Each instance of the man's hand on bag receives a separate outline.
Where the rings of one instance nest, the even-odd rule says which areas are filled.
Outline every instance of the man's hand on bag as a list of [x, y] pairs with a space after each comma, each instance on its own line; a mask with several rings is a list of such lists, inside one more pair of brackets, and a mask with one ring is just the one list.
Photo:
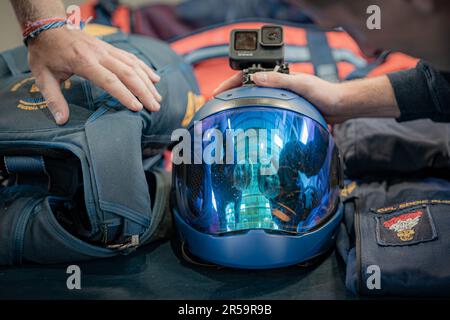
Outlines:
[[[325, 118], [329, 124], [340, 123], [351, 118], [364, 117], [399, 117], [400, 113], [390, 81], [386, 76], [382, 76], [374, 78], [336, 83], [326, 81], [316, 76], [304, 73], [294, 74], [284, 74], [276, 72], [260, 72], [252, 75], [252, 80], [257, 86], [287, 89], [303, 97], [316, 106]], [[242, 73], [241, 71], [221, 84], [213, 93], [216, 94], [241, 85], [242, 83]]]
[[125, 107], [133, 111], [140, 111], [144, 107], [150, 111], [159, 111], [162, 98], [153, 85], [161, 79], [152, 69], [134, 55], [114, 47], [107, 43], [78, 30], [70, 30], [66, 28], [59, 28], [45, 31], [36, 38], [29, 42], [29, 62], [30, 68], [36, 80], [36, 84], [44, 97], [48, 102], [48, 107], [54, 116], [56, 123], [61, 125], [67, 122], [69, 117], [69, 111], [68, 104], [63, 95], [60, 86], [61, 82], [76, 74], [89, 80], [106, 91], [121, 102]]

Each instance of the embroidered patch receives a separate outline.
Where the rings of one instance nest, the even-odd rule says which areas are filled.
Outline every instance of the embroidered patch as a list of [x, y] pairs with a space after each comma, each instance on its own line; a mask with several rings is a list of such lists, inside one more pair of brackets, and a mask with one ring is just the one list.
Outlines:
[[183, 127], [187, 127], [193, 118], [196, 112], [198, 112], [204, 104], [206, 99], [202, 96], [196, 95], [192, 92], [190, 90], [188, 93], [186, 111], [184, 118], [181, 124]]
[[390, 214], [377, 217], [377, 240], [380, 245], [392, 246], [399, 245], [405, 245], [434, 240], [437, 236], [431, 216], [427, 207], [398, 214]]
[[[35, 81], [34, 77], [28, 77], [16, 83], [11, 87], [10, 92], [17, 92], [22, 89], [25, 96], [21, 99], [20, 99], [17, 105], [17, 108], [28, 111], [33, 111], [47, 108], [48, 105], [46, 100], [42, 96], [38, 88], [34, 82]], [[70, 79], [64, 81], [61, 87], [65, 90], [70, 90], [72, 85]]]
[[450, 205], [450, 200], [434, 199], [430, 200], [422, 200], [410, 201], [391, 206], [382, 208], [374, 209], [369, 209], [373, 212], [381, 214], [382, 213], [391, 213], [398, 210], [403, 209], [405, 209], [414, 206], [418, 206], [432, 204], [443, 204]]
[[347, 197], [352, 194], [352, 192], [356, 189], [357, 185], [355, 181], [353, 181], [349, 184], [345, 185], [345, 186], [341, 191], [340, 193], [341, 197]]

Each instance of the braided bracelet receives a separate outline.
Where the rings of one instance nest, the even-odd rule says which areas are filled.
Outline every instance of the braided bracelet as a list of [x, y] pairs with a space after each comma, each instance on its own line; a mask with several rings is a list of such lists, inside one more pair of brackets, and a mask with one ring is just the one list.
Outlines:
[[37, 37], [42, 32], [47, 30], [61, 27], [67, 24], [67, 19], [61, 18], [51, 18], [49, 19], [45, 19], [30, 23], [27, 24], [23, 32], [23, 43], [27, 46], [29, 40]]

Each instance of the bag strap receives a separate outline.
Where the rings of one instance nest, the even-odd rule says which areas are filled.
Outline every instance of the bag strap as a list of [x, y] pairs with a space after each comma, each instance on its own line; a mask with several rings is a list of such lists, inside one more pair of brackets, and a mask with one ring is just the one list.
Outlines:
[[313, 30], [307, 30], [307, 34], [306, 34], [308, 45], [310, 52], [310, 60], [314, 67], [315, 74], [321, 78], [330, 81], [335, 82], [339, 81], [338, 71], [335, 60], [333, 56], [332, 50], [328, 42], [327, 37], [325, 32]]
[[6, 171], [10, 174], [21, 173], [27, 174], [40, 173], [47, 174], [43, 157], [41, 156], [4, 156], [4, 162]]
[[143, 123], [138, 114], [125, 110], [117, 113], [107, 113], [86, 123], [85, 129], [89, 150], [91, 176], [95, 182], [95, 188], [92, 192], [98, 195], [98, 205], [103, 214], [100, 223], [113, 230], [118, 218], [123, 220], [123, 236], [132, 241], [133, 247], [139, 243], [139, 237], [148, 229], [151, 224], [152, 217], [150, 197], [142, 163], [141, 140]]
[[7, 174], [17, 176], [16, 181], [18, 184], [39, 185], [47, 185], [48, 191], [50, 188], [51, 180], [46, 168], [45, 162], [43, 156], [3, 156], [3, 166]]
[[390, 53], [390, 51], [384, 51], [372, 62], [361, 68], [358, 68], [348, 75], [345, 80], [349, 80], [360, 79], [365, 77], [373, 70], [385, 62]]

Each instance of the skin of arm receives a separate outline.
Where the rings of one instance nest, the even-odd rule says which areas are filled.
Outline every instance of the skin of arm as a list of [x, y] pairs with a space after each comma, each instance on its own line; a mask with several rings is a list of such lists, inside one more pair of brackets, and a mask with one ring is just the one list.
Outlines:
[[[127, 108], [133, 111], [139, 111], [143, 108], [153, 112], [159, 110], [162, 98], [153, 85], [161, 79], [155, 72], [142, 61], [132, 54], [114, 47], [107, 43], [76, 29], [70, 29], [66, 27], [61, 27], [44, 31], [28, 43], [28, 59], [30, 68], [36, 80], [36, 84], [47, 101], [48, 107], [52, 113], [57, 124], [61, 125], [67, 122], [69, 117], [69, 107], [61, 91], [60, 83], [74, 74], [84, 77], [103, 89], [117, 99]], [[22, 28], [26, 23], [48, 18], [65, 18], [66, 14], [62, 1], [58, 0], [10, 0]]]
[[[286, 89], [294, 92], [302, 96], [318, 108], [324, 116], [327, 121], [332, 124], [344, 122], [346, 119], [361, 117], [392, 117], [396, 118], [400, 116], [400, 112], [392, 86], [387, 76], [382, 76], [373, 78], [349, 81], [340, 83], [333, 83], [323, 80], [316, 76], [307, 74], [283, 74], [275, 72], [261, 72], [253, 75], [252, 78], [256, 85], [263, 87], [269, 87]], [[223, 83], [215, 90], [214, 95], [242, 84], [242, 72], [240, 72]]]

